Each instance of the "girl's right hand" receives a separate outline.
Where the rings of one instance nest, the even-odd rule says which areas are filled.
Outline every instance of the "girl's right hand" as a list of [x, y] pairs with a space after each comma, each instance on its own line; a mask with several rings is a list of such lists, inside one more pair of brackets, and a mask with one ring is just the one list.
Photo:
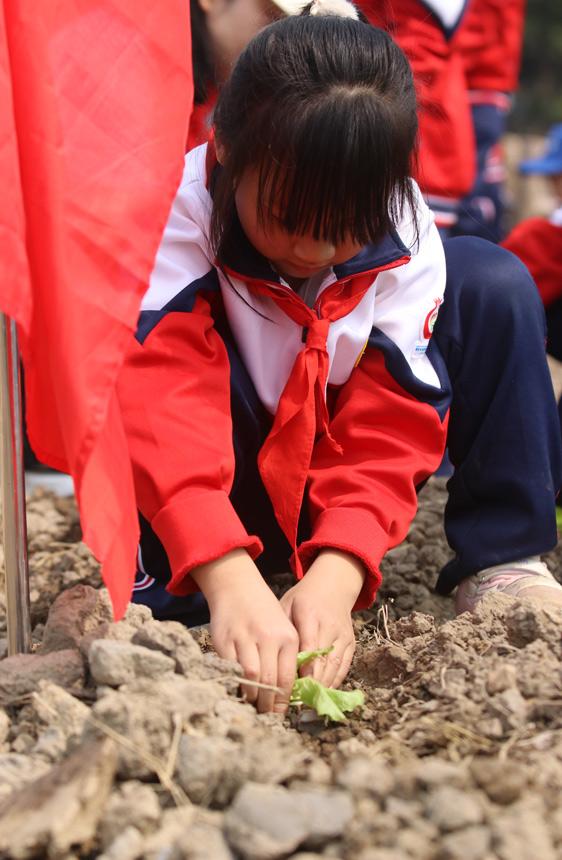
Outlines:
[[255, 704], [259, 712], [274, 711], [281, 714], [286, 712], [296, 673], [296, 661], [299, 645], [298, 633], [262, 577], [257, 567], [244, 549], [237, 549], [214, 561], [197, 568], [191, 573], [208, 602], [211, 616], [211, 634], [214, 647], [221, 657], [238, 661], [242, 666], [245, 679], [280, 688], [280, 694], [250, 685], [242, 685], [247, 700]]

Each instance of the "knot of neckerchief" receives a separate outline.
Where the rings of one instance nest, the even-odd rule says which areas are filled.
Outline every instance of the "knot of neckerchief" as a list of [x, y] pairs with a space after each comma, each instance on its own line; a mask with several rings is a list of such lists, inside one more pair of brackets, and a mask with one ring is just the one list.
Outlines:
[[[334, 453], [342, 453], [341, 447], [330, 433], [326, 393], [329, 370], [329, 358], [327, 343], [330, 323], [349, 313], [360, 301], [373, 282], [373, 275], [356, 277], [351, 297], [345, 290], [346, 283], [327, 288], [314, 310], [308, 307], [295, 293], [278, 291], [265, 284], [253, 283], [248, 285], [252, 291], [270, 296], [289, 317], [303, 328], [304, 347], [298, 354], [280, 399], [272, 428], [259, 453], [258, 466], [265, 487], [272, 502], [277, 520], [292, 547], [296, 550], [298, 523], [315, 441], [323, 433]], [[294, 560], [297, 576], [303, 572], [296, 551]], [[343, 301], [335, 301], [334, 294], [346, 296]]]

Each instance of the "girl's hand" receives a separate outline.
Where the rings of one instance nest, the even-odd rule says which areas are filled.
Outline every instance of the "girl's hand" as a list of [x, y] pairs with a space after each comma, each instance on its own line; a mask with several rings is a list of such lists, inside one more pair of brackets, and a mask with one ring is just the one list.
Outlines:
[[322, 551], [311, 566], [303, 579], [282, 597], [281, 604], [299, 634], [299, 650], [314, 650], [334, 645], [333, 651], [324, 658], [318, 658], [302, 667], [301, 674], [310, 674], [326, 686], [339, 687], [349, 671], [356, 645], [351, 616], [351, 612], [361, 590], [366, 572], [359, 560], [343, 552], [328, 549]]
[[211, 634], [214, 647], [221, 657], [238, 661], [241, 665], [246, 679], [281, 688], [281, 694], [246, 684], [242, 688], [248, 701], [255, 703], [259, 712], [273, 711], [283, 714], [287, 709], [296, 673], [296, 660], [299, 642], [297, 631], [262, 577], [258, 569], [244, 549], [231, 551], [220, 559], [195, 569], [192, 574], [209, 604], [211, 619]]

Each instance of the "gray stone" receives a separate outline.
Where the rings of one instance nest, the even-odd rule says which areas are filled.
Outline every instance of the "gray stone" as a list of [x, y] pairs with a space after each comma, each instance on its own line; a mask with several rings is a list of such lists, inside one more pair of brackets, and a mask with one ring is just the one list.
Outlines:
[[52, 764], [58, 762], [66, 755], [68, 748], [68, 739], [59, 728], [47, 728], [45, 731], [40, 733], [32, 750], [32, 754], [45, 761]]
[[454, 787], [440, 786], [430, 792], [426, 801], [426, 812], [430, 820], [436, 824], [442, 831], [447, 832], [461, 829], [473, 825], [481, 824], [483, 820], [483, 811], [478, 799], [474, 796]]
[[144, 839], [144, 835], [133, 826], [127, 826], [117, 835], [115, 839], [102, 854], [97, 855], [97, 860], [136, 860], [143, 855]]
[[225, 816], [225, 829], [229, 844], [247, 860], [273, 860], [295, 850], [300, 845], [317, 847], [341, 835], [353, 815], [353, 807], [350, 797], [342, 791], [308, 790], [288, 790], [278, 786], [268, 786], [247, 782], [240, 791]]
[[10, 728], [10, 719], [8, 715], [4, 709], [0, 708], [0, 744], [3, 744], [7, 739]]
[[38, 690], [32, 694], [31, 701], [32, 706], [39, 720], [51, 729], [56, 728], [68, 741], [75, 742], [81, 738], [86, 723], [89, 717], [90, 711], [85, 704], [62, 688], [48, 681], [39, 681]]
[[116, 754], [113, 744], [107, 739], [88, 743], [63, 762], [50, 768], [43, 776], [15, 792], [5, 800], [0, 809], [0, 854], [18, 860], [41, 856], [58, 857], [68, 856], [71, 846], [89, 842], [95, 835], [98, 822], [110, 792], [115, 772]]
[[220, 823], [214, 824], [211, 817], [208, 821], [204, 819], [202, 813], [198, 812], [192, 824], [180, 834], [176, 842], [176, 849], [179, 853], [178, 857], [182, 860], [217, 860], [234, 860], [234, 857], [222, 832]]
[[485, 792], [490, 799], [496, 803], [504, 805], [511, 804], [520, 797], [527, 784], [527, 775], [524, 768], [515, 762], [481, 757], [473, 761], [470, 769], [473, 777], [477, 783]]
[[[224, 697], [224, 690], [216, 682], [193, 681], [178, 675], [171, 675], [155, 681], [144, 679], [135, 681], [116, 690], [108, 690], [92, 707], [93, 720], [104, 723], [127, 739], [128, 747], [121, 745], [119, 749], [119, 774], [122, 779], [150, 777], [153, 772], [146, 762], [145, 755], [147, 752], [166, 762], [170, 747], [174, 716], [188, 723], [192, 718], [212, 714], [216, 703]], [[85, 729], [87, 734], [99, 732], [94, 723], [90, 722]]]
[[243, 781], [244, 773], [240, 766], [242, 757], [240, 745], [227, 738], [184, 735], [180, 741], [176, 769], [177, 780], [191, 800], [195, 803], [206, 806], [212, 802], [220, 808], [228, 804]]
[[201, 663], [203, 656], [199, 647], [187, 628], [178, 622], [149, 620], [136, 630], [132, 638], [133, 643], [149, 649], [160, 651], [175, 660], [177, 671], [188, 674], [195, 664]]
[[554, 846], [548, 827], [546, 811], [538, 797], [523, 806], [515, 805], [501, 815], [494, 817], [491, 822], [492, 837], [495, 855], [501, 860], [528, 860], [533, 857], [542, 860], [559, 860], [559, 853]]
[[177, 761], [177, 779], [193, 802], [220, 808], [227, 806], [245, 781], [273, 784], [286, 782], [293, 777], [304, 776], [311, 755], [298, 742], [294, 743], [292, 736], [270, 737], [260, 738], [250, 734], [243, 742], [235, 742], [229, 738], [213, 736], [184, 735], [180, 742]]
[[7, 703], [16, 702], [39, 688], [40, 681], [47, 680], [52, 682], [63, 688], [71, 690], [83, 687], [85, 678], [84, 663], [78, 651], [74, 650], [63, 650], [45, 654], [21, 654], [9, 657], [0, 662], [0, 701]]
[[74, 648], [78, 648], [82, 637], [91, 632], [101, 624], [112, 620], [111, 608], [107, 606], [107, 601], [101, 596], [99, 591], [87, 585], [77, 585], [59, 594], [50, 609], [43, 636], [41, 652], [46, 653]]
[[486, 681], [486, 690], [491, 696], [517, 686], [517, 672], [515, 666], [503, 663], [496, 666], [489, 671]]
[[112, 793], [107, 804], [99, 826], [99, 833], [103, 847], [108, 850], [114, 845], [120, 834], [124, 829], [133, 829], [145, 835], [154, 831], [157, 827], [161, 818], [161, 811], [157, 794], [151, 786], [137, 781], [128, 781], [120, 785], [117, 790]]
[[33, 781], [43, 775], [50, 768], [45, 762], [36, 758], [16, 753], [0, 754], [0, 800], [8, 796], [15, 790], [20, 788], [27, 783]]
[[336, 771], [336, 781], [338, 785], [353, 792], [367, 792], [377, 797], [384, 798], [393, 790], [395, 783], [395, 777], [389, 765], [382, 758], [366, 758], [362, 756], [347, 760], [342, 767]]
[[423, 786], [430, 787], [443, 784], [452, 785], [465, 783], [466, 777], [466, 769], [463, 765], [457, 764], [435, 757], [426, 757], [415, 763], [416, 779]]
[[483, 860], [486, 856], [490, 848], [491, 839], [491, 835], [488, 829], [482, 826], [472, 826], [465, 829], [452, 833], [445, 834], [442, 839], [440, 852], [438, 856], [439, 860]]
[[126, 642], [117, 641], [109, 639], [102, 639], [92, 642], [89, 652], [90, 671], [96, 683], [115, 687], [120, 686], [138, 678], [160, 678], [167, 673], [175, 671], [175, 661], [161, 652], [156, 651]]

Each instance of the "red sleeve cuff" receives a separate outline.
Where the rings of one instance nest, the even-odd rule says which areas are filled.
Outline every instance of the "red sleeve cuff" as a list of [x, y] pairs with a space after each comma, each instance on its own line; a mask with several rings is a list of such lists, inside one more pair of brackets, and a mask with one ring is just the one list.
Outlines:
[[219, 558], [236, 548], [244, 548], [254, 560], [264, 549], [258, 537], [248, 535], [226, 492], [220, 490], [196, 491], [190, 488], [180, 493], [158, 512], [152, 521], [152, 527], [164, 546], [171, 566], [172, 577], [166, 589], [171, 593], [180, 596], [198, 592], [198, 587], [188, 573], [194, 568]]
[[305, 574], [321, 549], [331, 548], [346, 552], [361, 560], [367, 571], [363, 587], [354, 607], [354, 611], [369, 608], [373, 603], [382, 580], [379, 568], [382, 559], [388, 548], [389, 536], [371, 514], [360, 509], [338, 507], [324, 510], [317, 518], [312, 530], [312, 537], [300, 545], [298, 549], [299, 558]]

